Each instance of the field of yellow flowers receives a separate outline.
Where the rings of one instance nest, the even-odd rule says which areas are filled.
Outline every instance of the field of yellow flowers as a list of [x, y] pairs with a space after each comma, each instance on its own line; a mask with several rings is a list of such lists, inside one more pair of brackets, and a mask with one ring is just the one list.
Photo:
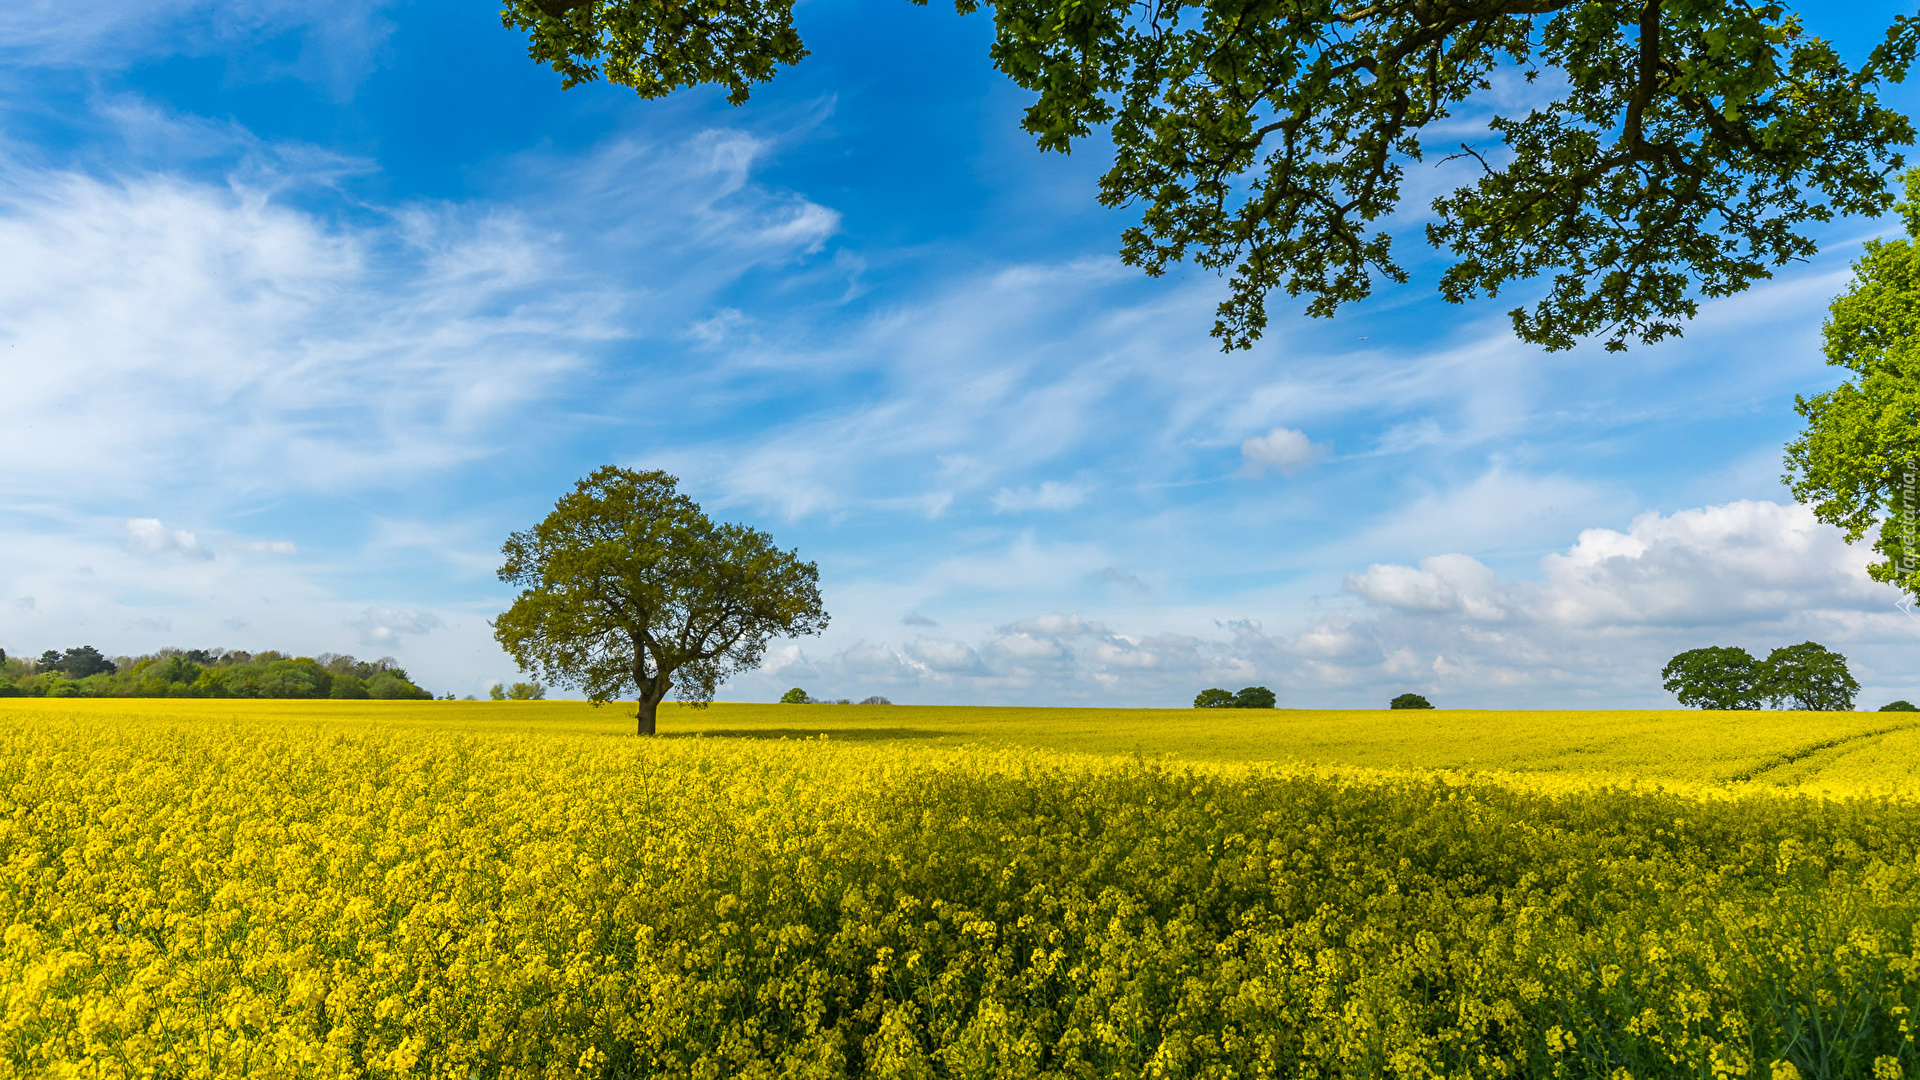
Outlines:
[[[635, 740], [617, 712], [560, 703], [11, 701], [0, 704], [0, 1076], [177, 1077], [1511, 1077], [1920, 1077], [1912, 1014], [1920, 999], [1920, 801], [1907, 793], [1914, 731], [1883, 715], [1801, 717], [1615, 714], [1637, 737], [1607, 745], [1604, 723], [1429, 715], [1429, 772], [1407, 757], [1406, 717], [1281, 713], [1165, 732], [1146, 714], [966, 716], [962, 710], [739, 707], [662, 714], [662, 730], [704, 736]], [[1495, 746], [1502, 727], [1537, 760]], [[1700, 764], [1694, 776], [1670, 776], [1674, 755]], [[1663, 757], [1647, 731], [1679, 733]]]

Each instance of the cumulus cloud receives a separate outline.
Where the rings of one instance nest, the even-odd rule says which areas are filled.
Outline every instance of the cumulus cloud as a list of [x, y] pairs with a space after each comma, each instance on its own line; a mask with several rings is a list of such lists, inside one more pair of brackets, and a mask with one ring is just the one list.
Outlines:
[[1363, 572], [1347, 575], [1346, 589], [1372, 602], [1401, 610], [1440, 613], [1458, 612], [1483, 620], [1495, 621], [1506, 617], [1501, 584], [1493, 571], [1465, 554], [1446, 554], [1421, 559], [1418, 568], [1394, 564], [1375, 564]]
[[128, 548], [136, 552], [151, 557], [175, 555], [188, 559], [205, 560], [213, 558], [214, 553], [199, 542], [191, 531], [167, 529], [158, 518], [136, 518], [125, 521]]
[[970, 646], [960, 641], [932, 638], [919, 638], [909, 646], [911, 653], [931, 671], [950, 674], [981, 671], [982, 667], [978, 653]]
[[1893, 690], [1910, 685], [1907, 658], [1920, 638], [1920, 622], [1900, 612], [1894, 592], [1865, 578], [1866, 552], [1846, 545], [1837, 530], [1817, 524], [1804, 506], [1745, 501], [1635, 517], [1624, 530], [1586, 529], [1572, 544], [1541, 559], [1538, 579], [1510, 578], [1462, 552], [1427, 556], [1412, 564], [1378, 563], [1348, 574], [1344, 584], [1358, 606], [1327, 609], [1279, 632], [1249, 618], [1222, 620], [1207, 633], [1175, 633], [1059, 610], [1000, 625], [972, 639], [922, 637], [899, 649], [871, 643], [814, 661], [822, 678], [849, 678], [851, 695], [864, 671], [941, 700], [1184, 704], [1203, 686], [1268, 685], [1291, 706], [1380, 705], [1396, 693], [1415, 689], [1451, 707], [1670, 706], [1659, 684], [1659, 668], [1674, 652], [1707, 644], [1739, 644], [1760, 652], [1804, 640], [1819, 640], [1846, 652], [1863, 682]]
[[1241, 451], [1247, 471], [1252, 475], [1258, 476], [1270, 469], [1289, 477], [1320, 460], [1324, 449], [1312, 443], [1303, 431], [1277, 426], [1264, 435], [1250, 437], [1242, 442]]
[[1649, 512], [1634, 518], [1627, 530], [1585, 529], [1567, 551], [1542, 558], [1540, 582], [1502, 582], [1494, 572], [1464, 553], [1423, 558], [1417, 567], [1380, 563], [1346, 577], [1347, 590], [1373, 603], [1403, 612], [1454, 613], [1482, 623], [1514, 619], [1569, 628], [1587, 627], [1751, 625], [1824, 613], [1830, 617], [1885, 608], [1890, 593], [1866, 577], [1867, 551], [1847, 545], [1838, 530], [1817, 522], [1808, 506], [1742, 501], [1664, 514]]
[[1548, 586], [1543, 600], [1548, 618], [1567, 625], [1650, 624], [1705, 626], [1779, 620], [1811, 612], [1863, 612], [1884, 609], [1891, 591], [1869, 579], [1864, 569], [1871, 556], [1866, 547], [1848, 547], [1837, 529], [1817, 522], [1808, 506], [1743, 501], [1662, 515], [1652, 512], [1635, 518], [1625, 533], [1604, 529], [1585, 530], [1567, 553], [1550, 555], [1541, 564]]
[[1886, 685], [1906, 686], [1910, 677], [1894, 660], [1920, 639], [1920, 622], [1902, 617], [1896, 592], [1867, 578], [1868, 551], [1847, 545], [1838, 530], [1818, 523], [1807, 506], [1748, 500], [1634, 518], [1625, 530], [1585, 529], [1571, 546], [1541, 559], [1539, 580], [1506, 580], [1468, 555], [1452, 554], [1421, 559], [1418, 565], [1377, 564], [1347, 577], [1347, 590], [1370, 605], [1372, 614], [1329, 621], [1317, 630], [1320, 654], [1351, 669], [1341, 650], [1388, 676], [1427, 680], [1420, 685], [1484, 694], [1552, 688], [1579, 697], [1638, 693], [1636, 704], [1663, 704], [1656, 673], [1666, 657], [1686, 648], [1719, 644], [1740, 645], [1761, 652], [1811, 638], [1849, 651], [1857, 673]]

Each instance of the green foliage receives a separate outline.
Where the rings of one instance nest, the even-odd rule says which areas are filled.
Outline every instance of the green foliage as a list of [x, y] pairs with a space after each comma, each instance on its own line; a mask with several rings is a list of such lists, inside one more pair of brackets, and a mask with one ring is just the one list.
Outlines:
[[515, 682], [510, 685], [495, 683], [488, 689], [489, 700], [500, 701], [532, 701], [545, 699], [546, 687], [536, 682]]
[[377, 700], [432, 700], [432, 694], [414, 685], [404, 677], [404, 673], [393, 671], [385, 671], [377, 674], [366, 682], [366, 693], [369, 698]]
[[1899, 699], [1882, 706], [1878, 711], [1893, 711], [1897, 712], [1912, 711], [1920, 711], [1920, 708], [1910, 702], [1903, 699]]
[[365, 700], [370, 697], [366, 681], [350, 673], [334, 675], [328, 696], [337, 700]]
[[811, 700], [805, 689], [795, 686], [783, 694], [778, 702], [784, 704], [807, 704]]
[[83, 1061], [99, 1076], [204, 1076], [275, 1075], [914, 1078], [1196, 1077], [1875, 1078], [1920, 1075], [1910, 1023], [1920, 1002], [1920, 811], [1910, 800], [1702, 799], [1612, 787], [1552, 796], [1481, 781], [1209, 770], [974, 750], [912, 753], [826, 743], [701, 739], [674, 743], [239, 723], [124, 725], [55, 717], [10, 731], [0, 753], [0, 819], [10, 823], [0, 877], [0, 982], [11, 996], [0, 1071], [54, 1076]]
[[1736, 647], [1710, 647], [1689, 650], [1673, 657], [1662, 670], [1663, 687], [1676, 695], [1682, 705], [1707, 709], [1734, 710], [1759, 708], [1766, 696], [1762, 686], [1761, 665], [1746, 650]]
[[[1676, 334], [1702, 297], [1726, 296], [1817, 250], [1806, 226], [1848, 214], [1880, 214], [1891, 202], [1884, 180], [1916, 133], [1905, 116], [1880, 106], [1875, 90], [1903, 78], [1920, 42], [1920, 22], [1901, 17], [1863, 66], [1851, 68], [1781, 3], [1498, 0], [1469, 4], [1390, 0], [1344, 9], [1332, 3], [1249, 5], [1236, 0], [1097, 1], [989, 0], [995, 23], [992, 63], [1035, 97], [1022, 122], [1041, 148], [1061, 152], [1099, 132], [1114, 148], [1097, 197], [1107, 207], [1139, 207], [1140, 223], [1123, 232], [1121, 257], [1154, 277], [1184, 259], [1231, 277], [1213, 332], [1230, 349], [1261, 337], [1272, 291], [1304, 298], [1315, 317], [1370, 295], [1377, 281], [1406, 282], [1383, 224], [1403, 215], [1403, 169], [1439, 150], [1479, 167], [1478, 179], [1435, 200], [1425, 240], [1456, 257], [1440, 278], [1442, 295], [1456, 303], [1543, 275], [1551, 280], [1543, 300], [1509, 314], [1521, 338], [1557, 350], [1602, 333], [1610, 349]], [[504, 0], [503, 25], [527, 32], [530, 57], [559, 71], [567, 87], [602, 77], [652, 98], [701, 83], [725, 86], [732, 103], [806, 52], [792, 24], [792, 0], [716, 0], [693, 6], [630, 0]], [[1481, 145], [1457, 144], [1462, 117], [1509, 109], [1516, 99], [1532, 107], [1493, 116]], [[1541, 90], [1517, 96], [1494, 78], [1514, 71]], [[976, 11], [982, 0], [955, 0], [960, 12]]]
[[713, 523], [667, 474], [607, 466], [584, 479], [535, 527], [509, 535], [499, 579], [522, 588], [513, 605], [494, 621], [495, 637], [522, 670], [539, 672], [551, 683], [580, 686], [596, 705], [633, 691], [638, 700], [638, 732], [652, 735], [657, 706], [676, 685], [681, 701], [707, 703], [725, 677], [756, 667], [771, 636], [816, 634], [826, 626], [815, 566], [775, 547], [769, 535], [746, 526]]
[[[13, 660], [0, 665], [0, 696], [73, 697], [184, 697], [314, 699], [364, 699], [370, 696], [398, 699], [424, 699], [432, 696], [412, 683], [407, 673], [390, 658], [362, 662], [349, 655], [323, 654], [319, 658], [291, 657], [275, 652], [163, 649], [152, 655], [108, 660], [91, 646], [64, 651], [48, 650], [34, 666]], [[383, 692], [370, 694], [368, 687], [376, 682]]]
[[1248, 708], [1271, 709], [1277, 705], [1277, 696], [1266, 687], [1253, 686], [1244, 688], [1236, 694], [1219, 688], [1210, 688], [1199, 693], [1194, 700], [1194, 708]]
[[43, 654], [38, 667], [42, 670], [56, 670], [69, 679], [80, 680], [98, 674], [113, 675], [116, 671], [116, 665], [91, 645], [83, 645], [59, 653], [51, 650]]
[[1766, 661], [1757, 661], [1743, 649], [1731, 647], [1693, 649], [1675, 656], [1662, 671], [1665, 689], [1676, 694], [1682, 705], [1710, 709], [1757, 709], [1763, 701], [1795, 710], [1849, 711], [1860, 687], [1848, 670], [1844, 656], [1813, 642], [1773, 649]]
[[1810, 398], [1796, 397], [1797, 409], [1808, 423], [1801, 436], [1787, 447], [1786, 463], [1795, 498], [1811, 505], [1818, 520], [1840, 527], [1851, 544], [1877, 528], [1873, 549], [1882, 558], [1868, 567], [1869, 576], [1920, 597], [1920, 361], [1920, 169], [1905, 174], [1906, 200], [1898, 205], [1908, 233], [1907, 239], [1869, 241], [1846, 292], [1832, 302], [1823, 332], [1828, 363], [1849, 370], [1850, 377], [1833, 390]]
[[1234, 707], [1248, 709], [1271, 709], [1277, 706], [1277, 698], [1274, 692], [1263, 686], [1251, 686], [1241, 689], [1234, 697]]
[[1849, 711], [1860, 688], [1849, 672], [1844, 656], [1813, 642], [1806, 642], [1798, 645], [1776, 648], [1765, 662], [1760, 679], [1762, 692], [1776, 704], [1800, 710]]
[[1409, 692], [1397, 696], [1390, 701], [1390, 709], [1433, 709], [1434, 707], [1425, 697], [1419, 694]]

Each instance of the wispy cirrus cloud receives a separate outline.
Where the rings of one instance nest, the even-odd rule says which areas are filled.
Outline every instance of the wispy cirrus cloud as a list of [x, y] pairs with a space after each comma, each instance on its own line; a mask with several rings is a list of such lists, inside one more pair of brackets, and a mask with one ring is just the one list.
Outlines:
[[346, 100], [372, 70], [394, 26], [385, 15], [389, 0], [354, 0], [318, 5], [282, 0], [242, 0], [214, 5], [200, 0], [145, 0], [137, 4], [112, 0], [23, 0], [0, 11], [0, 54], [13, 68], [64, 68], [110, 72], [143, 61], [174, 56], [222, 56], [234, 81], [255, 82], [289, 77], [315, 84], [337, 99]]

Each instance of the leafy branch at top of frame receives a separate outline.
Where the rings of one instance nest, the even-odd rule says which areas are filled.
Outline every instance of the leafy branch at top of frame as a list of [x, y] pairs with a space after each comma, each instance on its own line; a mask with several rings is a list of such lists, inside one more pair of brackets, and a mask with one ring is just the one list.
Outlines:
[[[1879, 105], [1874, 87], [1904, 78], [1920, 45], [1920, 20], [1901, 17], [1862, 67], [1849, 69], [1829, 43], [1809, 36], [1784, 4], [1714, 0], [1203, 0], [995, 0], [992, 63], [1036, 97], [1021, 121], [1042, 149], [1066, 152], [1104, 127], [1115, 157], [1097, 186], [1101, 204], [1139, 210], [1121, 238], [1121, 258], [1154, 277], [1185, 260], [1229, 278], [1212, 332], [1227, 349], [1248, 347], [1266, 330], [1268, 297], [1282, 291], [1321, 318], [1371, 294], [1377, 281], [1408, 281], [1385, 224], [1402, 209], [1406, 166], [1425, 160], [1434, 125], [1490, 96], [1503, 68], [1523, 76], [1535, 104], [1487, 122], [1493, 145], [1461, 148], [1481, 175], [1433, 202], [1425, 239], [1453, 257], [1438, 285], [1450, 302], [1495, 295], [1521, 281], [1544, 279], [1544, 295], [1509, 314], [1521, 339], [1556, 350], [1598, 334], [1612, 350], [1677, 334], [1702, 299], [1730, 295], [1816, 250], [1803, 227], [1844, 214], [1881, 214], [1893, 201], [1885, 182], [1915, 132], [1906, 117]], [[807, 53], [793, 24], [791, 0], [507, 0], [504, 23], [527, 33], [532, 57], [557, 69], [567, 87], [601, 77], [653, 98], [693, 84], [723, 85], [733, 103]]]

